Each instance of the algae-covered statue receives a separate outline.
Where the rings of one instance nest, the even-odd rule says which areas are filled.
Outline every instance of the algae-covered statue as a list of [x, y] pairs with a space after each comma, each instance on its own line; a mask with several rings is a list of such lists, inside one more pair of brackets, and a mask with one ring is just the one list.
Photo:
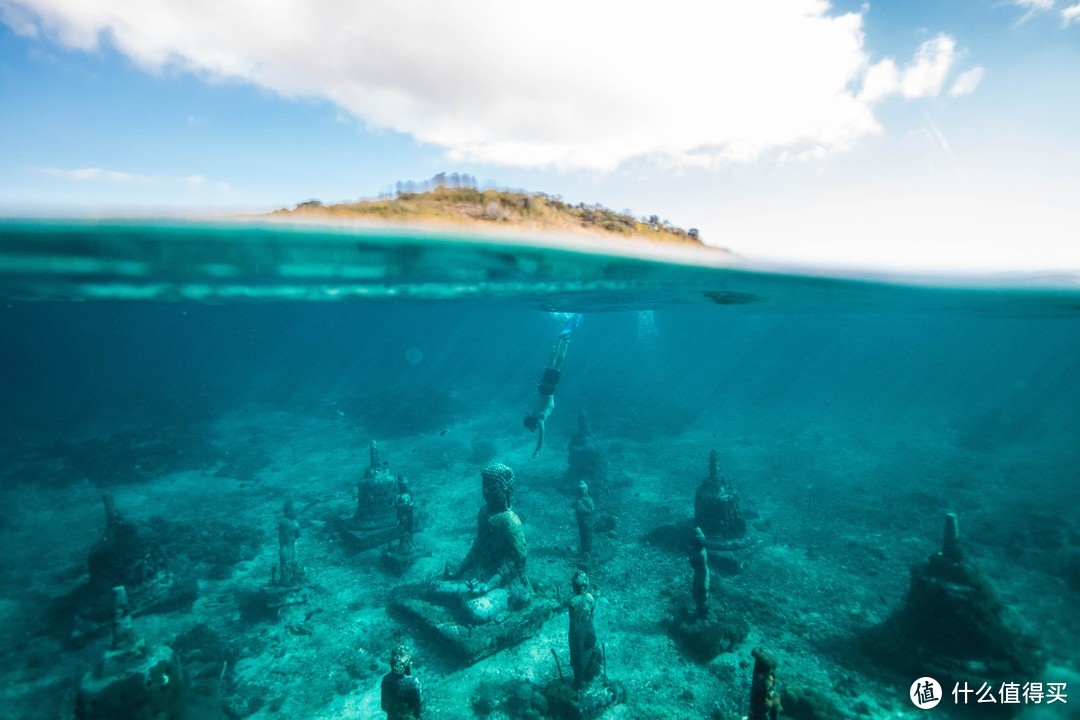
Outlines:
[[579, 485], [579, 495], [574, 505], [575, 518], [577, 523], [579, 536], [579, 550], [582, 556], [588, 558], [592, 548], [595, 506], [593, 499], [589, 496], [589, 486], [583, 480]]
[[390, 671], [382, 678], [380, 690], [381, 700], [381, 708], [386, 714], [387, 720], [419, 720], [423, 707], [423, 696], [421, 682], [411, 674], [412, 666], [412, 653], [403, 645], [398, 645], [392, 650], [390, 658]]
[[530, 601], [532, 592], [526, 573], [527, 546], [521, 520], [511, 507], [514, 491], [514, 473], [507, 465], [492, 462], [482, 470], [484, 506], [478, 511], [476, 535], [470, 550], [456, 571], [448, 572], [445, 579], [436, 583], [434, 589], [437, 594], [450, 598], [459, 598], [468, 624], [481, 624], [495, 620], [508, 609], [524, 607]]
[[297, 519], [298, 515], [292, 500], [287, 500], [284, 504], [282, 517], [279, 522], [279, 561], [277, 577], [280, 585], [286, 588], [294, 585], [299, 578], [300, 573], [296, 558], [296, 543], [301, 533], [300, 526]]
[[383, 565], [396, 574], [403, 574], [423, 553], [413, 540], [416, 529], [416, 505], [413, 498], [411, 484], [405, 476], [397, 476], [397, 497], [394, 504], [397, 521], [397, 542], [387, 546], [382, 553]]
[[597, 640], [594, 622], [595, 598], [589, 591], [589, 579], [585, 572], [578, 570], [571, 580], [574, 596], [569, 603], [569, 634], [570, 656], [575, 688], [580, 689], [595, 678], [600, 672], [602, 661], [601, 649]]
[[621, 683], [609, 681], [607, 674], [604, 646], [598, 641], [594, 620], [597, 600], [590, 590], [590, 581], [585, 571], [577, 570], [570, 581], [574, 594], [567, 604], [569, 620], [568, 633], [572, 682], [568, 684], [564, 682], [560, 667], [558, 680], [547, 685], [544, 694], [550, 717], [592, 720], [603, 715], [608, 708], [625, 700], [626, 692]]
[[535, 633], [558, 606], [550, 597], [538, 600], [526, 573], [527, 545], [522, 522], [512, 507], [515, 479], [512, 469], [501, 463], [491, 463], [481, 471], [484, 502], [477, 515], [476, 531], [470, 550], [456, 569], [447, 568], [441, 576], [427, 583], [396, 588], [393, 597], [393, 606], [411, 617], [432, 634], [448, 643], [470, 662], [517, 643]]
[[708, 615], [709, 605], [709, 591], [710, 575], [708, 563], [708, 555], [705, 536], [701, 528], [695, 528], [691, 541], [692, 550], [690, 556], [690, 564], [693, 572], [692, 591], [698, 617], [703, 618]]
[[709, 564], [709, 554], [706, 535], [701, 528], [694, 528], [690, 538], [689, 561], [692, 570], [691, 593], [693, 602], [691, 606], [682, 596], [673, 598], [670, 614], [663, 623], [685, 652], [696, 661], [709, 662], [720, 653], [732, 651], [748, 635], [749, 625], [745, 617], [738, 613], [727, 611], [710, 603], [712, 577]]

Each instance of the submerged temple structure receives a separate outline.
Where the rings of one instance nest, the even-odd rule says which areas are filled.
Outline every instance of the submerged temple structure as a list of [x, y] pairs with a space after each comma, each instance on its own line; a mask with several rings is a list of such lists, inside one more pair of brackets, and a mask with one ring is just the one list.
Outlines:
[[363, 551], [388, 543], [398, 537], [398, 512], [396, 506], [399, 493], [397, 481], [391, 472], [388, 463], [380, 459], [378, 443], [373, 440], [369, 446], [369, 464], [357, 484], [357, 503], [355, 512], [351, 518], [338, 518], [338, 528], [344, 543], [355, 551]]
[[604, 494], [609, 491], [609, 469], [607, 457], [592, 431], [589, 415], [583, 410], [578, 417], [578, 426], [571, 438], [568, 448], [568, 463], [564, 479], [568, 487], [574, 487], [580, 482], [586, 483], [599, 493]]
[[77, 694], [76, 713], [78, 720], [111, 720], [173, 717], [180, 712], [183, 690], [182, 675], [172, 649], [166, 645], [148, 646], [144, 640], [136, 635], [132, 625], [130, 604], [125, 586], [116, 586], [112, 592], [114, 611], [111, 644], [100, 663], [83, 677]]
[[712, 449], [709, 458], [709, 467], [708, 474], [699, 486], [695, 494], [694, 509], [694, 525], [702, 530], [706, 538], [705, 545], [711, 551], [736, 549], [744, 546], [747, 538], [747, 524], [741, 513], [740, 496], [724, 475], [719, 472], [717, 451]]
[[[967, 682], [979, 687], [980, 683], [1013, 681], [1022, 683], [1038, 675], [1043, 663], [1035, 642], [1008, 624], [1004, 606], [991, 586], [965, 555], [960, 543], [956, 514], [945, 515], [942, 549], [930, 556], [927, 561], [912, 568], [910, 586], [903, 607], [882, 624], [872, 629], [864, 639], [867, 653], [904, 673], [933, 676], [944, 686]], [[996, 706], [997, 712], [1007, 712], [1011, 706]]]

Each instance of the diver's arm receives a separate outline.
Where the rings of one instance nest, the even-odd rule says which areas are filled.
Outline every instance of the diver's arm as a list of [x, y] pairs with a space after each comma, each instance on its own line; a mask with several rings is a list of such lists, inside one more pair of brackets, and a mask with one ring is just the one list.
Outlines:
[[536, 447], [533, 454], [533, 458], [537, 456], [541, 449], [543, 444], [545, 432], [545, 420], [540, 418], [537, 422], [538, 426], [538, 437]]

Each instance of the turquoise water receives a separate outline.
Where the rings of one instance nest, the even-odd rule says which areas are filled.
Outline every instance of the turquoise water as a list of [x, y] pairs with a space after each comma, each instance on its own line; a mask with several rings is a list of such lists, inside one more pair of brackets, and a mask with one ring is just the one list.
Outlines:
[[[720, 256], [641, 259], [450, 235], [247, 223], [7, 221], [0, 223], [0, 463], [5, 512], [0, 523], [0, 618], [15, 631], [0, 642], [3, 717], [74, 717], [79, 678], [99, 662], [108, 643], [107, 621], [93, 627], [87, 557], [102, 535], [100, 495], [109, 491], [126, 517], [147, 529], [164, 561], [195, 588], [183, 602], [137, 612], [134, 626], [151, 642], [173, 647], [191, 691], [234, 717], [378, 717], [378, 684], [393, 644], [413, 645], [430, 717], [543, 717], [542, 702], [524, 699], [558, 678], [549, 649], [567, 656], [565, 613], [497, 655], [466, 663], [391, 607], [394, 595], [462, 558], [475, 532], [482, 466], [494, 458], [514, 468], [533, 584], [567, 597], [573, 569], [586, 566], [597, 596], [596, 622], [610, 676], [627, 686], [626, 700], [607, 717], [730, 718], [749, 711], [750, 649], [767, 646], [778, 658], [777, 676], [793, 717], [915, 716], [907, 691], [917, 671], [865, 640], [905, 606], [910, 570], [940, 548], [942, 517], [956, 512], [967, 557], [1000, 597], [1005, 626], [1037, 644], [1038, 665], [1003, 675], [990, 659], [964, 655], [966, 678], [1072, 683], [1080, 664], [1080, 462], [1080, 290], [1071, 276], [940, 279], [827, 275], [756, 269]], [[668, 632], [673, 608], [691, 593], [686, 550], [661, 538], [693, 515], [695, 489], [706, 473], [710, 449], [737, 490], [755, 536], [738, 572], [713, 572], [715, 601], [748, 624], [745, 636], [707, 662], [693, 657]], [[377, 440], [393, 472], [408, 475], [424, 522], [416, 536], [427, 552], [401, 576], [387, 570], [378, 551], [346, 552], [333, 519], [353, 511], [370, 440]], [[587, 563], [577, 553], [567, 447], [585, 410], [609, 473], [596, 507], [609, 521]], [[251, 618], [242, 599], [266, 584], [277, 555], [277, 517], [286, 498], [301, 507], [298, 551], [305, 573], [303, 602], [268, 618]], [[542, 452], [522, 421], [557, 335], [572, 312], [584, 316], [568, 347]], [[1015, 707], [1030, 717], [1069, 717], [1074, 706], [1042, 702]], [[937, 712], [960, 715], [943, 677], [946, 698]], [[814, 691], [817, 716], [797, 701]]]

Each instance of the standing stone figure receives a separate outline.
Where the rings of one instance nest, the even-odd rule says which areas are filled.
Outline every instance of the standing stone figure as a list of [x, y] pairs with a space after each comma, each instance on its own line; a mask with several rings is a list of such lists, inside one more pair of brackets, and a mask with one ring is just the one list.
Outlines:
[[579, 483], [579, 496], [574, 505], [574, 509], [579, 535], [579, 550], [582, 555], [587, 557], [591, 552], [593, 533], [593, 518], [595, 507], [593, 499], [589, 496], [587, 484], [583, 481]]
[[420, 681], [411, 675], [412, 655], [404, 645], [397, 645], [390, 654], [390, 670], [381, 680], [381, 708], [386, 714], [387, 720], [420, 720], [423, 706], [423, 695]]
[[113, 589], [113, 599], [114, 613], [112, 627], [112, 639], [111, 650], [116, 651], [131, 651], [141, 644], [142, 640], [135, 635], [126, 588], [122, 586], [118, 586]]
[[415, 525], [415, 508], [411, 494], [410, 484], [404, 476], [398, 476], [398, 495], [395, 501], [395, 506], [397, 517], [397, 524], [399, 535], [399, 545], [402, 550], [411, 548]]
[[691, 540], [692, 549], [689, 560], [693, 572], [692, 591], [698, 617], [704, 619], [708, 614], [710, 573], [708, 563], [708, 555], [706, 547], [706, 538], [701, 528], [695, 528]]
[[572, 578], [574, 596], [569, 603], [569, 633], [570, 657], [575, 689], [581, 689], [597, 677], [601, 669], [602, 660], [601, 651], [596, 636], [594, 622], [595, 598], [589, 591], [589, 577], [579, 569]]
[[762, 648], [756, 648], [751, 652], [754, 659], [754, 665], [751, 688], [750, 711], [747, 720], [777, 720], [782, 709], [779, 696], [775, 689], [776, 679], [775, 673], [777, 662], [772, 653]]
[[293, 500], [286, 500], [283, 509], [283, 516], [279, 522], [279, 584], [284, 587], [289, 587], [295, 584], [298, 578], [299, 570], [297, 565], [295, 544], [301, 533]]

